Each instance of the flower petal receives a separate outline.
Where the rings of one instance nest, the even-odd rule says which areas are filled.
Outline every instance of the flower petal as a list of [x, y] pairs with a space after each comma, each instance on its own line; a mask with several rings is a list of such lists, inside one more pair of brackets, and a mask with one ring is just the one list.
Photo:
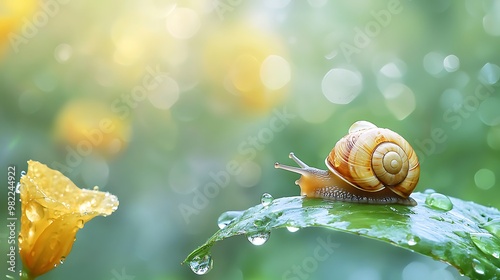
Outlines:
[[80, 189], [68, 178], [58, 171], [51, 169], [39, 162], [30, 160], [28, 164], [28, 173], [21, 178], [20, 194], [22, 206], [21, 229], [19, 238], [20, 250], [20, 255], [26, 270], [34, 277], [45, 273], [59, 264], [69, 253], [75, 240], [76, 233], [86, 222], [99, 215], [105, 216], [109, 215], [116, 210], [119, 204], [117, 197], [108, 193], [95, 190]]

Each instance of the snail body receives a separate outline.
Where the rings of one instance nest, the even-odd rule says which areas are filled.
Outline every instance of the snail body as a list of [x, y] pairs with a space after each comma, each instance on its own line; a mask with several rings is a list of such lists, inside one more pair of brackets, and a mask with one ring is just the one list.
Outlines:
[[351, 126], [348, 134], [339, 140], [325, 159], [326, 170], [319, 169], [308, 166], [292, 153], [288, 156], [300, 166], [294, 167], [276, 163], [275, 168], [291, 171], [303, 175], [295, 183], [301, 187], [301, 195], [341, 201], [378, 204], [391, 204], [416, 205], [416, 201], [410, 197], [419, 180], [420, 168], [416, 154], [408, 142], [398, 134], [388, 129], [380, 128], [367, 121], [358, 121]]

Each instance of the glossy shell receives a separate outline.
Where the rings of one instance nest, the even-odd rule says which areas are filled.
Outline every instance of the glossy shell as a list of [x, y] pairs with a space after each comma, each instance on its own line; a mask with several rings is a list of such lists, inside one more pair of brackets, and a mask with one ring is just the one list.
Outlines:
[[358, 121], [352, 125], [349, 130], [349, 134], [340, 139], [325, 160], [326, 164], [331, 172], [335, 173], [344, 180], [360, 190], [371, 192], [377, 192], [387, 187], [401, 197], [406, 198], [410, 195], [418, 183], [420, 170], [418, 159], [415, 152], [406, 140], [398, 134], [388, 129], [379, 128], [371, 123], [364, 121]]

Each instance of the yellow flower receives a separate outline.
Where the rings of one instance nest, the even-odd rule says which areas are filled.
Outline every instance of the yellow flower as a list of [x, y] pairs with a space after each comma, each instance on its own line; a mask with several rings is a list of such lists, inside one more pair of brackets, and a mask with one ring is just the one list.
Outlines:
[[82, 228], [86, 222], [99, 215], [107, 216], [117, 209], [119, 203], [116, 196], [96, 190], [79, 189], [72, 181], [57, 170], [52, 170], [40, 162], [29, 160], [28, 165], [28, 172], [20, 179], [20, 194], [22, 207], [21, 230], [19, 237], [20, 255], [24, 266], [24, 270], [32, 279], [49, 271], [61, 263], [68, 255], [72, 247], [77, 231]]

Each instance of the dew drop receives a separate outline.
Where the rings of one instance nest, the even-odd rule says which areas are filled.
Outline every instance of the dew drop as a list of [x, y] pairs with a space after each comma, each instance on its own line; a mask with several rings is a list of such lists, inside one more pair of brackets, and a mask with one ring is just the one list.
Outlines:
[[359, 229], [357, 232], [357, 234], [362, 235], [366, 235], [370, 232], [366, 229]]
[[99, 191], [99, 187], [98, 186], [94, 186], [93, 189], [95, 191]]
[[483, 275], [484, 275], [485, 271], [483, 264], [478, 260], [477, 259], [473, 259], [472, 264], [472, 266], [476, 273]]
[[21, 184], [18, 182], [16, 185], [15, 193], [16, 191], [16, 193], [20, 193], [20, 188]]
[[488, 222], [481, 224], [480, 227], [490, 232], [490, 233], [498, 238], [500, 238], [500, 218], [496, 218]]
[[213, 265], [213, 261], [211, 255], [207, 254], [208, 255], [198, 256], [194, 257], [189, 263], [189, 265], [191, 269], [195, 274], [199, 275], [203, 275], [207, 273], [212, 269]]
[[32, 203], [29, 203], [25, 212], [27, 217], [31, 222], [35, 222], [43, 218], [44, 216], [44, 210], [43, 206], [38, 203], [34, 201], [30, 202]]
[[20, 279], [29, 279], [27, 272], [23, 270], [19, 270], [19, 273]]
[[22, 170], [24, 171], [21, 171], [20, 176], [22, 177], [26, 175], [26, 171]]
[[407, 243], [409, 246], [413, 246], [417, 244], [420, 240], [421, 239], [417, 236], [414, 236], [410, 234], [407, 237]]
[[300, 228], [298, 227], [290, 226], [286, 226], [287, 230], [292, 233], [297, 232]]
[[446, 196], [442, 194], [438, 193], [432, 193], [427, 196], [427, 197], [425, 201], [426, 204], [431, 207], [435, 209], [443, 210], [448, 211], [452, 209], [453, 205], [450, 199]]
[[265, 207], [269, 206], [272, 202], [274, 198], [273, 198], [271, 194], [267, 193], [263, 193], [265, 194], [262, 194], [261, 200], [261, 204]]
[[218, 227], [221, 229], [225, 228], [227, 226], [231, 223], [236, 219], [240, 217], [243, 213], [243, 211], [226, 211], [220, 215], [217, 221]]
[[22, 244], [23, 240], [23, 237], [20, 235], [19, 234], [18, 239], [19, 244]]
[[431, 194], [437, 192], [433, 189], [429, 189], [431, 188], [424, 190], [423, 194], [424, 193], [425, 194]]
[[259, 232], [255, 233], [247, 234], [247, 239], [254, 245], [259, 246], [264, 244], [268, 240], [270, 236], [270, 232]]
[[82, 219], [78, 219], [80, 220], [77, 220], [77, 227], [80, 228], [80, 229], [84, 227], [84, 221]]
[[483, 252], [488, 255], [490, 255], [499, 260], [500, 256], [500, 240], [494, 236], [488, 233], [470, 233], [470, 236], [474, 244]]

